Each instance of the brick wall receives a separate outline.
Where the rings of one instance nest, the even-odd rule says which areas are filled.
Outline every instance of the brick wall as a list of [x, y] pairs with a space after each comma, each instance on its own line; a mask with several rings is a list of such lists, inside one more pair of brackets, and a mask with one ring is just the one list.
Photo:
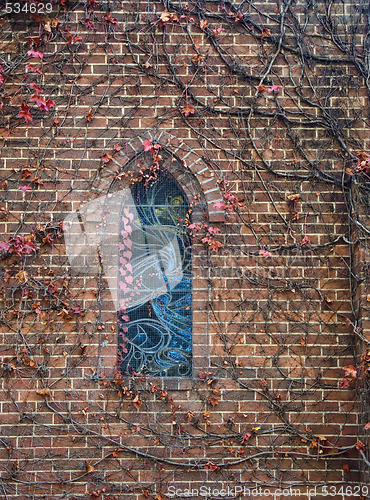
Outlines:
[[[48, 16], [10, 13], [2, 17], [1, 154], [1, 339], [2, 370], [0, 458], [2, 498], [107, 498], [187, 498], [186, 488], [200, 489], [192, 498], [222, 498], [221, 488], [230, 488], [227, 498], [264, 498], [264, 493], [246, 491], [262, 487], [273, 497], [295, 498], [294, 487], [301, 492], [301, 498], [320, 498], [325, 486], [339, 498], [350, 498], [366, 484], [367, 371], [368, 279], [368, 174], [357, 158], [360, 150], [368, 151], [366, 65], [360, 48], [366, 41], [364, 13], [352, 2], [328, 12], [324, 4], [252, 2], [240, 7], [234, 2], [121, 2], [56, 2]], [[158, 145], [159, 164], [173, 175], [192, 203], [193, 309], [193, 378], [123, 376], [117, 369], [117, 313], [106, 276], [100, 271], [110, 262], [96, 261], [98, 271], [72, 269], [67, 253], [62, 222], [87, 202], [117, 190], [144, 165], [154, 162], [153, 151], [143, 152], [147, 141]], [[351, 39], [346, 38], [347, 27], [357, 27]], [[359, 51], [354, 58], [351, 43]]]

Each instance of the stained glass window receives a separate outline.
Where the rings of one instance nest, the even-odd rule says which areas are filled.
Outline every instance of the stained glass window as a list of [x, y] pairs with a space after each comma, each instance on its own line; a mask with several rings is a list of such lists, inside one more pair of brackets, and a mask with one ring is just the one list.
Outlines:
[[189, 204], [185, 193], [171, 174], [164, 170], [158, 170], [150, 180], [146, 179], [141, 180], [132, 185], [130, 198], [136, 207], [129, 207], [123, 202], [120, 217], [118, 251], [119, 268], [118, 266], [118, 360], [123, 374], [141, 373], [156, 376], [186, 377], [192, 375], [192, 274], [191, 237], [186, 228], [189, 215]]

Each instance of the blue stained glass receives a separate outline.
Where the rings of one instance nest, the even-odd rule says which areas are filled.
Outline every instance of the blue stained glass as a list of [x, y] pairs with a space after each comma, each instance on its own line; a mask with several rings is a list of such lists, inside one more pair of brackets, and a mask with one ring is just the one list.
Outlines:
[[[143, 255], [142, 262], [147, 262], [152, 257], [153, 262], [150, 267], [146, 264], [142, 266], [143, 281], [147, 287], [148, 280], [154, 283], [150, 300], [118, 311], [118, 325], [119, 343], [118, 350], [120, 367], [123, 374], [141, 373], [156, 376], [165, 376], [182, 377], [192, 375], [192, 275], [191, 238], [186, 226], [186, 222], [189, 215], [189, 205], [186, 195], [174, 178], [167, 171], [159, 170], [154, 178], [149, 181], [144, 179], [135, 183], [130, 189], [139, 221], [132, 233], [132, 252], [136, 267], [140, 267], [140, 260], [137, 256]], [[122, 225], [119, 231], [120, 247], [127, 232]], [[161, 291], [156, 294], [155, 287]], [[162, 286], [158, 287], [160, 281]]]

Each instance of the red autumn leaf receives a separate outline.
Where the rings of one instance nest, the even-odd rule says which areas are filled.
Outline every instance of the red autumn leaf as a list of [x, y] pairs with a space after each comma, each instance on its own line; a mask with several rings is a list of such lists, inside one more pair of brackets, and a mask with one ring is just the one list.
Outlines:
[[263, 28], [261, 35], [261, 38], [270, 37], [271, 37], [271, 33], [270, 29], [266, 28]]
[[259, 255], [262, 255], [267, 258], [272, 256], [272, 253], [264, 249], [262, 249], [259, 251]]
[[110, 13], [104, 17], [103, 20], [104, 24], [107, 25], [111, 24], [112, 25], [116, 25], [118, 24], [118, 20], [116, 18], [112, 18]]
[[361, 358], [364, 362], [365, 363], [370, 363], [370, 350], [367, 351], [367, 352], [363, 354]]
[[95, 29], [95, 25], [93, 21], [89, 18], [86, 18], [84, 22], [85, 22], [87, 29], [91, 30]]
[[50, 107], [55, 107], [55, 103], [52, 99], [48, 99], [46, 102], [45, 108], [47, 108], [44, 110], [49, 111]]
[[357, 162], [354, 168], [353, 169], [349, 169], [350, 171], [349, 173], [353, 174], [363, 172], [369, 173], [370, 171], [370, 155], [368, 154], [364, 151], [359, 151], [358, 156]]
[[256, 88], [258, 92], [263, 93], [266, 91], [266, 86], [262, 84], [262, 85], [257, 86]]
[[252, 436], [253, 435], [249, 432], [244, 432], [242, 436], [242, 441], [244, 445]]
[[42, 52], [38, 51], [35, 51], [35, 50], [31, 48], [26, 54], [34, 58], [38, 58], [43, 59], [44, 56]]
[[52, 32], [52, 29], [57, 27], [59, 23], [59, 20], [55, 18], [54, 18], [51, 20], [47, 21], [44, 25], [45, 32], [46, 31], [50, 33]]
[[162, 11], [161, 15], [158, 21], [158, 25], [161, 27], [165, 26], [167, 22], [171, 19], [171, 14], [169, 11], [165, 10], [163, 11]]
[[45, 399], [47, 399], [51, 394], [50, 389], [48, 388], [43, 388], [45, 389], [37, 390], [36, 389], [36, 394], [40, 395]]
[[163, 11], [162, 12], [160, 17], [158, 20], [158, 24], [161, 28], [162, 27], [166, 26], [167, 22], [171, 21], [174, 22], [179, 22], [179, 17], [174, 13], [170, 13], [169, 11], [165, 10]]
[[30, 89], [34, 90], [37, 94], [42, 93], [43, 93], [42, 89], [37, 84], [33, 83], [32, 83], [29, 85]]
[[41, 96], [37, 93], [32, 95], [29, 100], [30, 102], [34, 102], [39, 108], [40, 110], [44, 110], [46, 105], [46, 102], [43, 96]]
[[211, 29], [211, 30], [216, 36], [220, 35], [224, 30], [225, 32], [225, 29], [220, 27], [216, 28]]
[[243, 15], [242, 13], [238, 11], [235, 18], [235, 22], [242, 21], [244, 16]]
[[353, 365], [349, 365], [343, 368], [343, 369], [345, 372], [345, 376], [348, 377], [356, 378], [357, 376], [357, 370]]
[[[158, 144], [159, 143], [153, 144], [153, 139], [149, 139], [142, 142], [143, 147], [144, 145], [144, 150], [145, 152], [148, 151], [155, 153], [162, 148], [162, 145]], [[160, 160], [162, 158], [159, 156], [155, 157]]]
[[122, 147], [119, 143], [115, 143], [117, 144], [114, 144], [113, 149], [118, 152], [119, 151], [123, 148]]
[[351, 471], [349, 470], [351, 470], [349, 465], [348, 464], [344, 464], [343, 467], [344, 472], [348, 472], [347, 473]]
[[307, 244], [310, 244], [310, 239], [306, 234], [301, 241], [300, 244], [300, 246], [303, 246]]
[[49, 111], [50, 107], [51, 107], [55, 106], [55, 102], [49, 98], [48, 101], [45, 101], [44, 97], [39, 95], [40, 94], [35, 94], [31, 96], [30, 101], [31, 102], [35, 102], [38, 107], [41, 111]]
[[136, 409], [139, 409], [142, 404], [142, 402], [138, 395], [136, 395], [134, 399], [133, 398], [132, 402]]
[[40, 45], [42, 40], [40, 36], [29, 36], [27, 37], [26, 37], [28, 45], [31, 46], [33, 45], [36, 46]]
[[220, 210], [225, 208], [226, 206], [227, 205], [223, 202], [218, 202], [214, 203], [214, 208], [215, 206], [216, 210]]
[[204, 243], [207, 243], [210, 249], [214, 250], [218, 250], [222, 245], [221, 243], [213, 238], [213, 236], [207, 236], [201, 239], [203, 240], [200, 240]]
[[219, 401], [215, 398], [213, 397], [209, 399], [209, 402], [212, 406], [213, 407], [219, 404]]
[[348, 379], [345, 378], [340, 381], [339, 386], [341, 388], [349, 388], [350, 386], [351, 381]]
[[18, 188], [18, 190], [22, 191], [24, 193], [27, 191], [32, 191], [32, 187], [24, 185], [20, 185]]
[[370, 422], [369, 422], [365, 425], [364, 429], [365, 427], [365, 430], [369, 430], [370, 428]]
[[54, 294], [58, 292], [59, 290], [57, 286], [53, 283], [51, 283], [48, 287], [48, 291], [50, 294]]
[[26, 254], [28, 255], [32, 253], [33, 252], [35, 252], [36, 255], [36, 248], [33, 242], [31, 241], [24, 241], [22, 244], [21, 248], [20, 250], [22, 254]]
[[355, 446], [357, 450], [359, 450], [366, 451], [366, 447], [364, 443], [362, 441], [358, 440]]
[[68, 39], [66, 44], [68, 45], [72, 45], [83, 41], [83, 38], [81, 36], [77, 35], [75, 35], [69, 34]]
[[151, 140], [146, 140], [142, 142], [143, 147], [144, 145], [144, 149], [145, 153], [147, 151], [151, 151], [153, 150], [153, 146], [152, 143], [153, 139], [149, 139]]
[[102, 162], [105, 164], [112, 160], [113, 158], [111, 154], [107, 153], [102, 157]]
[[37, 253], [36, 252], [36, 249], [34, 243], [28, 239], [25, 238], [21, 236], [17, 236], [14, 238], [9, 239], [8, 243], [10, 247], [8, 251], [9, 251], [9, 253], [13, 254], [13, 253], [20, 256], [24, 255], [28, 255], [33, 252]]
[[42, 238], [43, 243], [51, 245], [53, 242], [53, 238], [51, 234], [46, 234], [46, 236]]
[[220, 468], [217, 465], [212, 462], [209, 461], [208, 463], [203, 466], [205, 467], [203, 468], [208, 469], [212, 471], [218, 470]]
[[212, 250], [216, 250], [222, 246], [221, 242], [214, 240], [210, 246], [210, 247]]
[[76, 314], [80, 314], [81, 312], [81, 306], [79, 305], [75, 305], [77, 306], [71, 306], [69, 309]]
[[22, 270], [15, 275], [15, 277], [19, 279], [17, 280], [21, 283], [26, 283], [28, 280], [28, 273], [26, 271]]
[[72, 318], [69, 314], [68, 310], [67, 310], [63, 308], [58, 314], [58, 316], [62, 316], [63, 320], [71, 320]]
[[195, 113], [195, 109], [192, 105], [188, 104], [186, 105], [188, 106], [183, 107], [181, 111], [184, 115], [186, 117], [187, 117], [191, 114], [193, 114]]
[[301, 200], [301, 198], [300, 194], [296, 193], [289, 195], [287, 195], [287, 199], [290, 201], [297, 202]]
[[86, 462], [86, 473], [91, 473], [95, 471], [95, 467], [94, 466], [89, 463], [91, 462]]
[[209, 23], [207, 22], [209, 21], [205, 20], [201, 19], [200, 22], [200, 28], [203, 30], [207, 28]]
[[192, 57], [192, 61], [196, 64], [198, 64], [202, 62], [205, 58], [205, 56], [201, 54], [198, 53], [198, 54]]
[[273, 86], [269, 88], [268, 87], [268, 91], [269, 93], [274, 92], [278, 92], [280, 88], [279, 86], [275, 85]]
[[92, 110], [88, 110], [90, 111], [85, 115], [85, 118], [87, 122], [91, 122], [94, 116]]
[[21, 110], [18, 114], [17, 116], [24, 119], [26, 123], [31, 122], [34, 120], [29, 112], [30, 106], [26, 105], [23, 101], [21, 104]]
[[10, 245], [9, 243], [4, 241], [0, 241], [0, 251], [8, 251], [10, 249]]
[[33, 64], [30, 63], [25, 66], [26, 71], [29, 71], [35, 73], [42, 74], [41, 70], [33, 65]]

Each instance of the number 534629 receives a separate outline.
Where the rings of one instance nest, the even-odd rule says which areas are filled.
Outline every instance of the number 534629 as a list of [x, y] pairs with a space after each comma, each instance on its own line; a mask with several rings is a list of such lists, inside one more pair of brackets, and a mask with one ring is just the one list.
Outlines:
[[17, 14], [22, 12], [27, 13], [38, 13], [36, 14], [50, 13], [52, 10], [52, 3], [44, 3], [46, 4], [40, 2], [36, 3], [22, 3], [18, 2], [14, 3], [7, 2], [5, 8], [5, 12], [8, 14], [13, 13]]

